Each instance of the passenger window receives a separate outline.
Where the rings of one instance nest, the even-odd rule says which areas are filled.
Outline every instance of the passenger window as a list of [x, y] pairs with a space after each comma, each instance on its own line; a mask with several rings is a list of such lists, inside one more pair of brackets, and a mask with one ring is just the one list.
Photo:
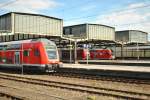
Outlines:
[[35, 49], [34, 54], [36, 56], [40, 56], [40, 53], [38, 49]]
[[23, 52], [24, 56], [29, 56], [29, 51], [28, 50], [24, 50], [24, 54]]

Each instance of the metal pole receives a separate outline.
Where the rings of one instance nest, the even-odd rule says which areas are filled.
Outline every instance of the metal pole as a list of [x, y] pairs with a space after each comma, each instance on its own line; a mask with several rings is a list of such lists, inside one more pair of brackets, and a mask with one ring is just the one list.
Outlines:
[[114, 57], [113, 61], [115, 59], [117, 55], [116, 50], [116, 44], [115, 46], [115, 50]]
[[139, 46], [137, 41], [137, 60], [139, 60]]
[[21, 52], [22, 56], [22, 60], [21, 64], [22, 68], [22, 76], [24, 73], [23, 62], [23, 43], [22, 46], [22, 51], [21, 49], [22, 53]]
[[77, 41], [75, 39], [74, 43], [75, 43], [74, 55], [75, 63], [77, 63]]
[[88, 53], [89, 55], [88, 48], [88, 44], [86, 47], [86, 52], [87, 64], [88, 66]]
[[121, 48], [121, 56], [123, 60], [124, 58], [124, 54], [123, 56], [124, 49], [124, 45], [122, 41]]
[[72, 63], [72, 48], [71, 45], [72, 47], [71, 43], [71, 39], [70, 41], [70, 63]]

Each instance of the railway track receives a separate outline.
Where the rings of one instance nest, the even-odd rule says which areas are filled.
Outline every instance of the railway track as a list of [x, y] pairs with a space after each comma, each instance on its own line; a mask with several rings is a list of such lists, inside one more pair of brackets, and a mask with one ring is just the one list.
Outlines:
[[123, 99], [140, 100], [148, 100], [150, 99], [150, 95], [149, 93], [145, 94], [147, 93], [142, 93], [127, 91], [119, 90], [104, 88], [97, 87], [85, 85], [81, 85], [77, 84], [69, 83], [54, 81], [44, 80], [32, 78], [22, 76], [10, 75], [4, 74], [0, 74], [0, 78], [2, 79], [15, 81], [19, 82], [23, 82], [26, 83], [39, 85], [52, 87], [57, 88], [65, 89], [74, 91], [85, 92], [91, 94], [101, 95], [106, 96], [117, 98]]
[[[11, 86], [8, 86], [4, 84], [0, 84], [0, 88], [1, 87], [12, 89], [17, 90], [20, 92], [21, 91], [25, 91], [23, 92], [27, 91], [25, 92], [30, 93], [33, 95], [33, 93], [38, 94], [36, 95], [41, 95], [45, 97], [46, 96], [50, 98], [52, 98], [58, 100], [67, 100], [69, 99], [65, 99], [58, 96], [52, 95], [46, 93], [42, 93], [37, 91], [29, 90], [24, 90], [24, 89]], [[8, 98], [12, 100], [40, 100], [36, 98], [34, 98], [34, 97], [37, 97], [35, 96], [34, 95], [33, 98], [31, 97], [29, 95], [25, 97], [24, 95], [24, 97], [22, 96], [11, 94], [8, 92], [9, 93], [0, 91], [0, 97], [4, 97]], [[11, 89], [10, 91], [12, 91]]]
[[[0, 97], [3, 97], [10, 100], [27, 100], [27, 98], [18, 96], [16, 95], [11, 94], [6, 92], [0, 91]], [[5, 87], [7, 86], [1, 85], [0, 86], [1, 87]]]
[[0, 97], [4, 97], [10, 100], [24, 100], [26, 99], [22, 98], [12, 95], [8, 93], [0, 92]]
[[123, 77], [119, 77], [115, 76], [117, 77], [102, 75], [92, 75], [83, 73], [79, 73], [66, 72], [62, 72], [58, 73], [52, 73], [48, 75], [61, 77], [76, 78], [83, 79], [98, 80], [104, 81], [119, 82], [133, 84], [139, 84], [150, 85], [150, 80], [138, 79], [129, 78]]

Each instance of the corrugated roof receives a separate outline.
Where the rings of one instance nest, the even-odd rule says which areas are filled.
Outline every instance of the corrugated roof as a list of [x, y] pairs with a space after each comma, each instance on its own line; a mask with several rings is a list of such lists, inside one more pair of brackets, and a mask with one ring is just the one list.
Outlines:
[[16, 14], [29, 15], [36, 16], [40, 16], [50, 18], [59, 20], [63, 20], [62, 19], [54, 17], [44, 15], [40, 14], [27, 13], [21, 12], [11, 12], [1, 15], [0, 16], [0, 17], [8, 15], [12, 13]]
[[148, 33], [140, 30], [123, 30], [121, 31], [115, 31], [118, 32], [124, 32], [131, 31], [135, 31], [145, 33], [149, 34]]
[[111, 28], [114, 28], [115, 30], [115, 27], [113, 27], [101, 24], [95, 24], [87, 23], [83, 23], [85, 24], [80, 24], [74, 25], [66, 26], [63, 28], [70, 27], [78, 26], [87, 25], [92, 25], [103, 26]]

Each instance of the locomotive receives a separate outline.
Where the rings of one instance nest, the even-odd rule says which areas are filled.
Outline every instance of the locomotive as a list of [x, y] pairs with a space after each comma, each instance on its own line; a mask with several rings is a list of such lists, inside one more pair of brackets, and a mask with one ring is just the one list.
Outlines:
[[109, 59], [114, 59], [114, 57], [112, 51], [109, 49], [93, 49], [95, 50], [90, 50], [90, 59], [93, 60], [106, 59], [104, 60]]
[[[80, 60], [86, 60], [87, 58], [91, 60], [100, 60], [104, 59], [107, 60], [114, 59], [115, 58], [113, 54], [112, 50], [108, 49], [87, 49], [89, 50], [82, 48], [78, 49], [77, 50], [77, 59]], [[62, 49], [59, 51], [61, 51], [60, 56], [61, 54], [61, 59], [62, 61], [66, 61], [70, 59], [70, 51], [69, 49], [64, 49], [66, 50]], [[71, 52], [72, 56], [71, 54], [72, 59], [74, 59], [74, 50], [71, 51], [72, 53]]]
[[55, 43], [49, 40], [42, 38], [38, 39], [34, 39], [18, 41], [14, 41], [10, 42], [0, 43], [0, 65], [2, 66], [13, 67], [21, 67], [21, 66], [25, 67], [38, 69], [46, 71], [52, 71], [57, 69], [62, 66], [62, 64], [59, 60], [59, 56], [57, 47]]

